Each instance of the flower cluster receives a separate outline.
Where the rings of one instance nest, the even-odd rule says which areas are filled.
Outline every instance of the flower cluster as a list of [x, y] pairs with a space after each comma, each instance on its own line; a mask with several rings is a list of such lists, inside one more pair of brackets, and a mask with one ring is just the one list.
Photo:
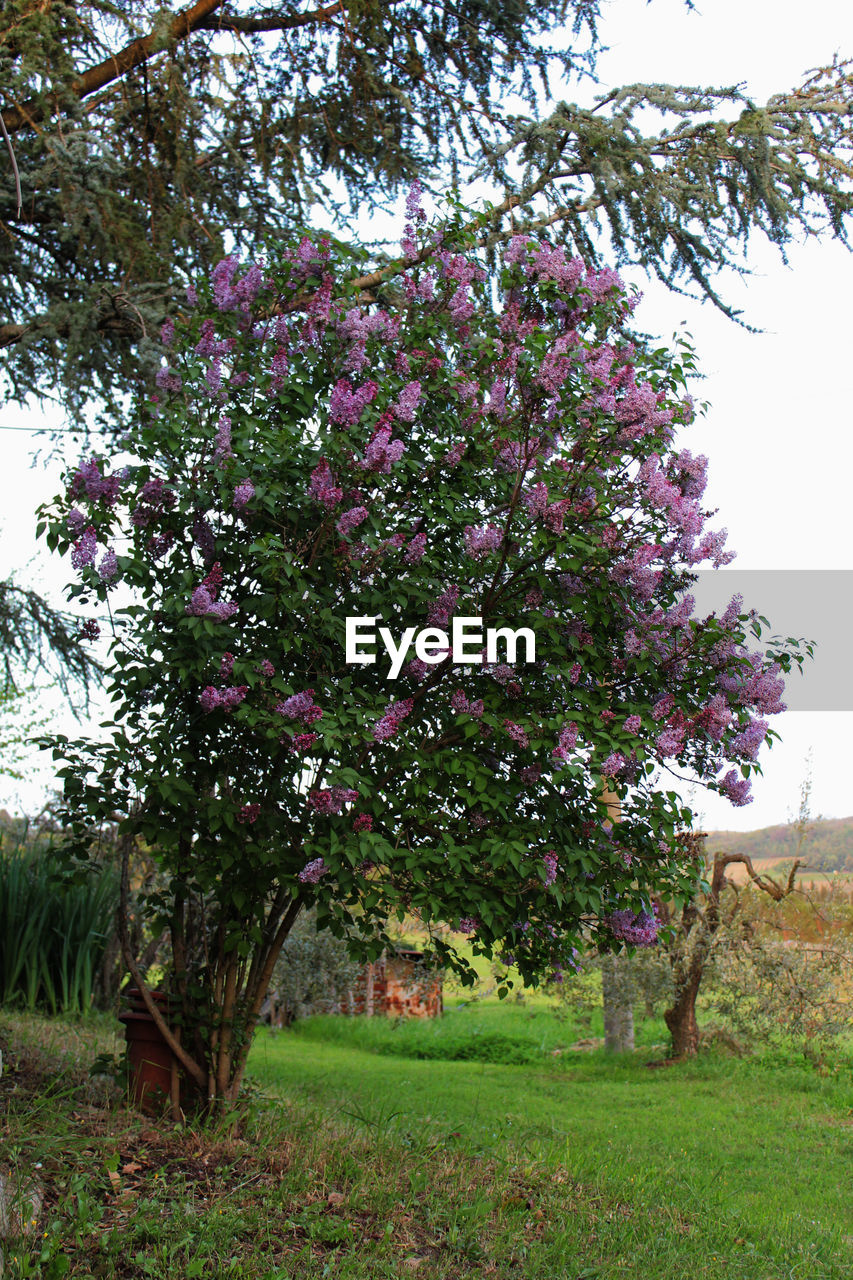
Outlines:
[[190, 601], [185, 610], [188, 615], [202, 617], [212, 617], [224, 622], [229, 619], [239, 610], [236, 603], [225, 601], [218, 601], [217, 597], [223, 576], [220, 564], [216, 563], [200, 585], [193, 591]]
[[556, 880], [559, 869], [559, 861], [555, 852], [552, 850], [543, 855], [542, 859], [542, 863], [545, 875], [544, 882], [546, 886], [552, 885]]
[[291, 695], [285, 700], [276, 704], [276, 712], [283, 717], [300, 721], [308, 727], [322, 716], [323, 712], [321, 707], [314, 703], [314, 689], [307, 689], [299, 693]]
[[298, 874], [299, 881], [304, 884], [317, 884], [328, 871], [328, 869], [323, 858], [319, 857], [308, 862]]
[[199, 701], [205, 714], [217, 710], [232, 711], [243, 702], [248, 692], [248, 686], [242, 685], [225, 688], [218, 688], [214, 686], [207, 686], [199, 696]]
[[501, 530], [492, 524], [478, 529], [470, 525], [465, 527], [464, 538], [466, 551], [471, 558], [478, 560], [499, 549], [501, 545], [503, 535]]
[[611, 912], [606, 918], [606, 922], [614, 937], [636, 947], [650, 947], [656, 943], [660, 926], [656, 908], [650, 913], [646, 910], [636, 913], [628, 908]]
[[358, 799], [358, 791], [337, 786], [328, 789], [322, 788], [309, 791], [307, 802], [309, 809], [321, 815], [340, 814], [344, 804], [353, 802]]
[[375, 741], [380, 742], [386, 741], [394, 737], [398, 732], [403, 721], [411, 714], [414, 704], [412, 699], [406, 699], [391, 703], [387, 706], [383, 715], [377, 723], [373, 726], [372, 735]]

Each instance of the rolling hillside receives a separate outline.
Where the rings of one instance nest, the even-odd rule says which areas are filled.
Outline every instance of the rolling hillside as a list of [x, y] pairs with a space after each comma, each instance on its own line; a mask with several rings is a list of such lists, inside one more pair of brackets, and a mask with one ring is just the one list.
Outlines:
[[706, 847], [710, 854], [717, 851], [746, 853], [753, 860], [801, 858], [810, 871], [853, 871], [853, 817], [837, 819], [820, 819], [811, 824], [798, 852], [797, 845], [797, 834], [790, 825], [782, 824], [750, 832], [736, 832], [718, 831], [709, 832]]

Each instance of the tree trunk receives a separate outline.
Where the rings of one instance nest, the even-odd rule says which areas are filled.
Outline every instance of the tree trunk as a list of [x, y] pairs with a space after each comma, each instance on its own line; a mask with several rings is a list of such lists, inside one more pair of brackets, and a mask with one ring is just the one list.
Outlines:
[[617, 1053], [634, 1052], [633, 986], [623, 957], [607, 955], [602, 958], [602, 988], [605, 1042], [605, 1051]]
[[699, 1031], [696, 1016], [696, 1000], [702, 977], [701, 970], [680, 990], [671, 1008], [665, 1012], [664, 1018], [671, 1037], [671, 1053], [674, 1058], [693, 1057], [698, 1053]]

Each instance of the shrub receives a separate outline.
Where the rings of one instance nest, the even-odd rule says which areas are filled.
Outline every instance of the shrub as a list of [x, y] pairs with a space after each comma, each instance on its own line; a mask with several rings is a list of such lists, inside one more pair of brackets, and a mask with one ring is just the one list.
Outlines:
[[113, 930], [118, 898], [118, 876], [114, 867], [95, 864], [72, 877], [60, 862], [52, 841], [0, 832], [0, 1003], [22, 1005], [30, 1011], [41, 1009], [53, 1013], [85, 1013], [90, 1009], [106, 947]]

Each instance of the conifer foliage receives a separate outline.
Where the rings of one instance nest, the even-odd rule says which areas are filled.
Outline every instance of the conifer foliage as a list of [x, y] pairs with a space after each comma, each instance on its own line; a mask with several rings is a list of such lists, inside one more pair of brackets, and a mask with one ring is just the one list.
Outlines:
[[792, 90], [758, 104], [743, 89], [634, 84], [585, 106], [547, 96], [552, 84], [565, 94], [596, 67], [598, 0], [389, 0], [273, 0], [198, 0], [184, 7], [134, 0], [117, 5], [105, 0], [7, 0], [0, 8], [0, 107], [17, 158], [23, 207], [18, 217], [15, 175], [4, 154], [0, 172], [0, 343], [6, 350], [5, 370], [16, 396], [55, 394], [75, 413], [100, 396], [106, 420], [116, 421], [123, 392], [138, 390], [156, 366], [158, 329], [188, 282], [232, 249], [251, 256], [268, 234], [312, 223], [345, 226], [355, 208], [373, 208], [415, 177], [441, 186], [479, 171], [497, 185], [491, 230], [497, 235], [547, 221], [590, 263], [601, 249], [589, 219], [597, 217], [612, 243], [611, 261], [639, 261], [671, 284], [715, 296], [714, 272], [739, 257], [750, 233], [761, 230], [781, 247], [804, 228], [842, 236], [851, 201], [851, 77], [847, 64], [829, 65]]

